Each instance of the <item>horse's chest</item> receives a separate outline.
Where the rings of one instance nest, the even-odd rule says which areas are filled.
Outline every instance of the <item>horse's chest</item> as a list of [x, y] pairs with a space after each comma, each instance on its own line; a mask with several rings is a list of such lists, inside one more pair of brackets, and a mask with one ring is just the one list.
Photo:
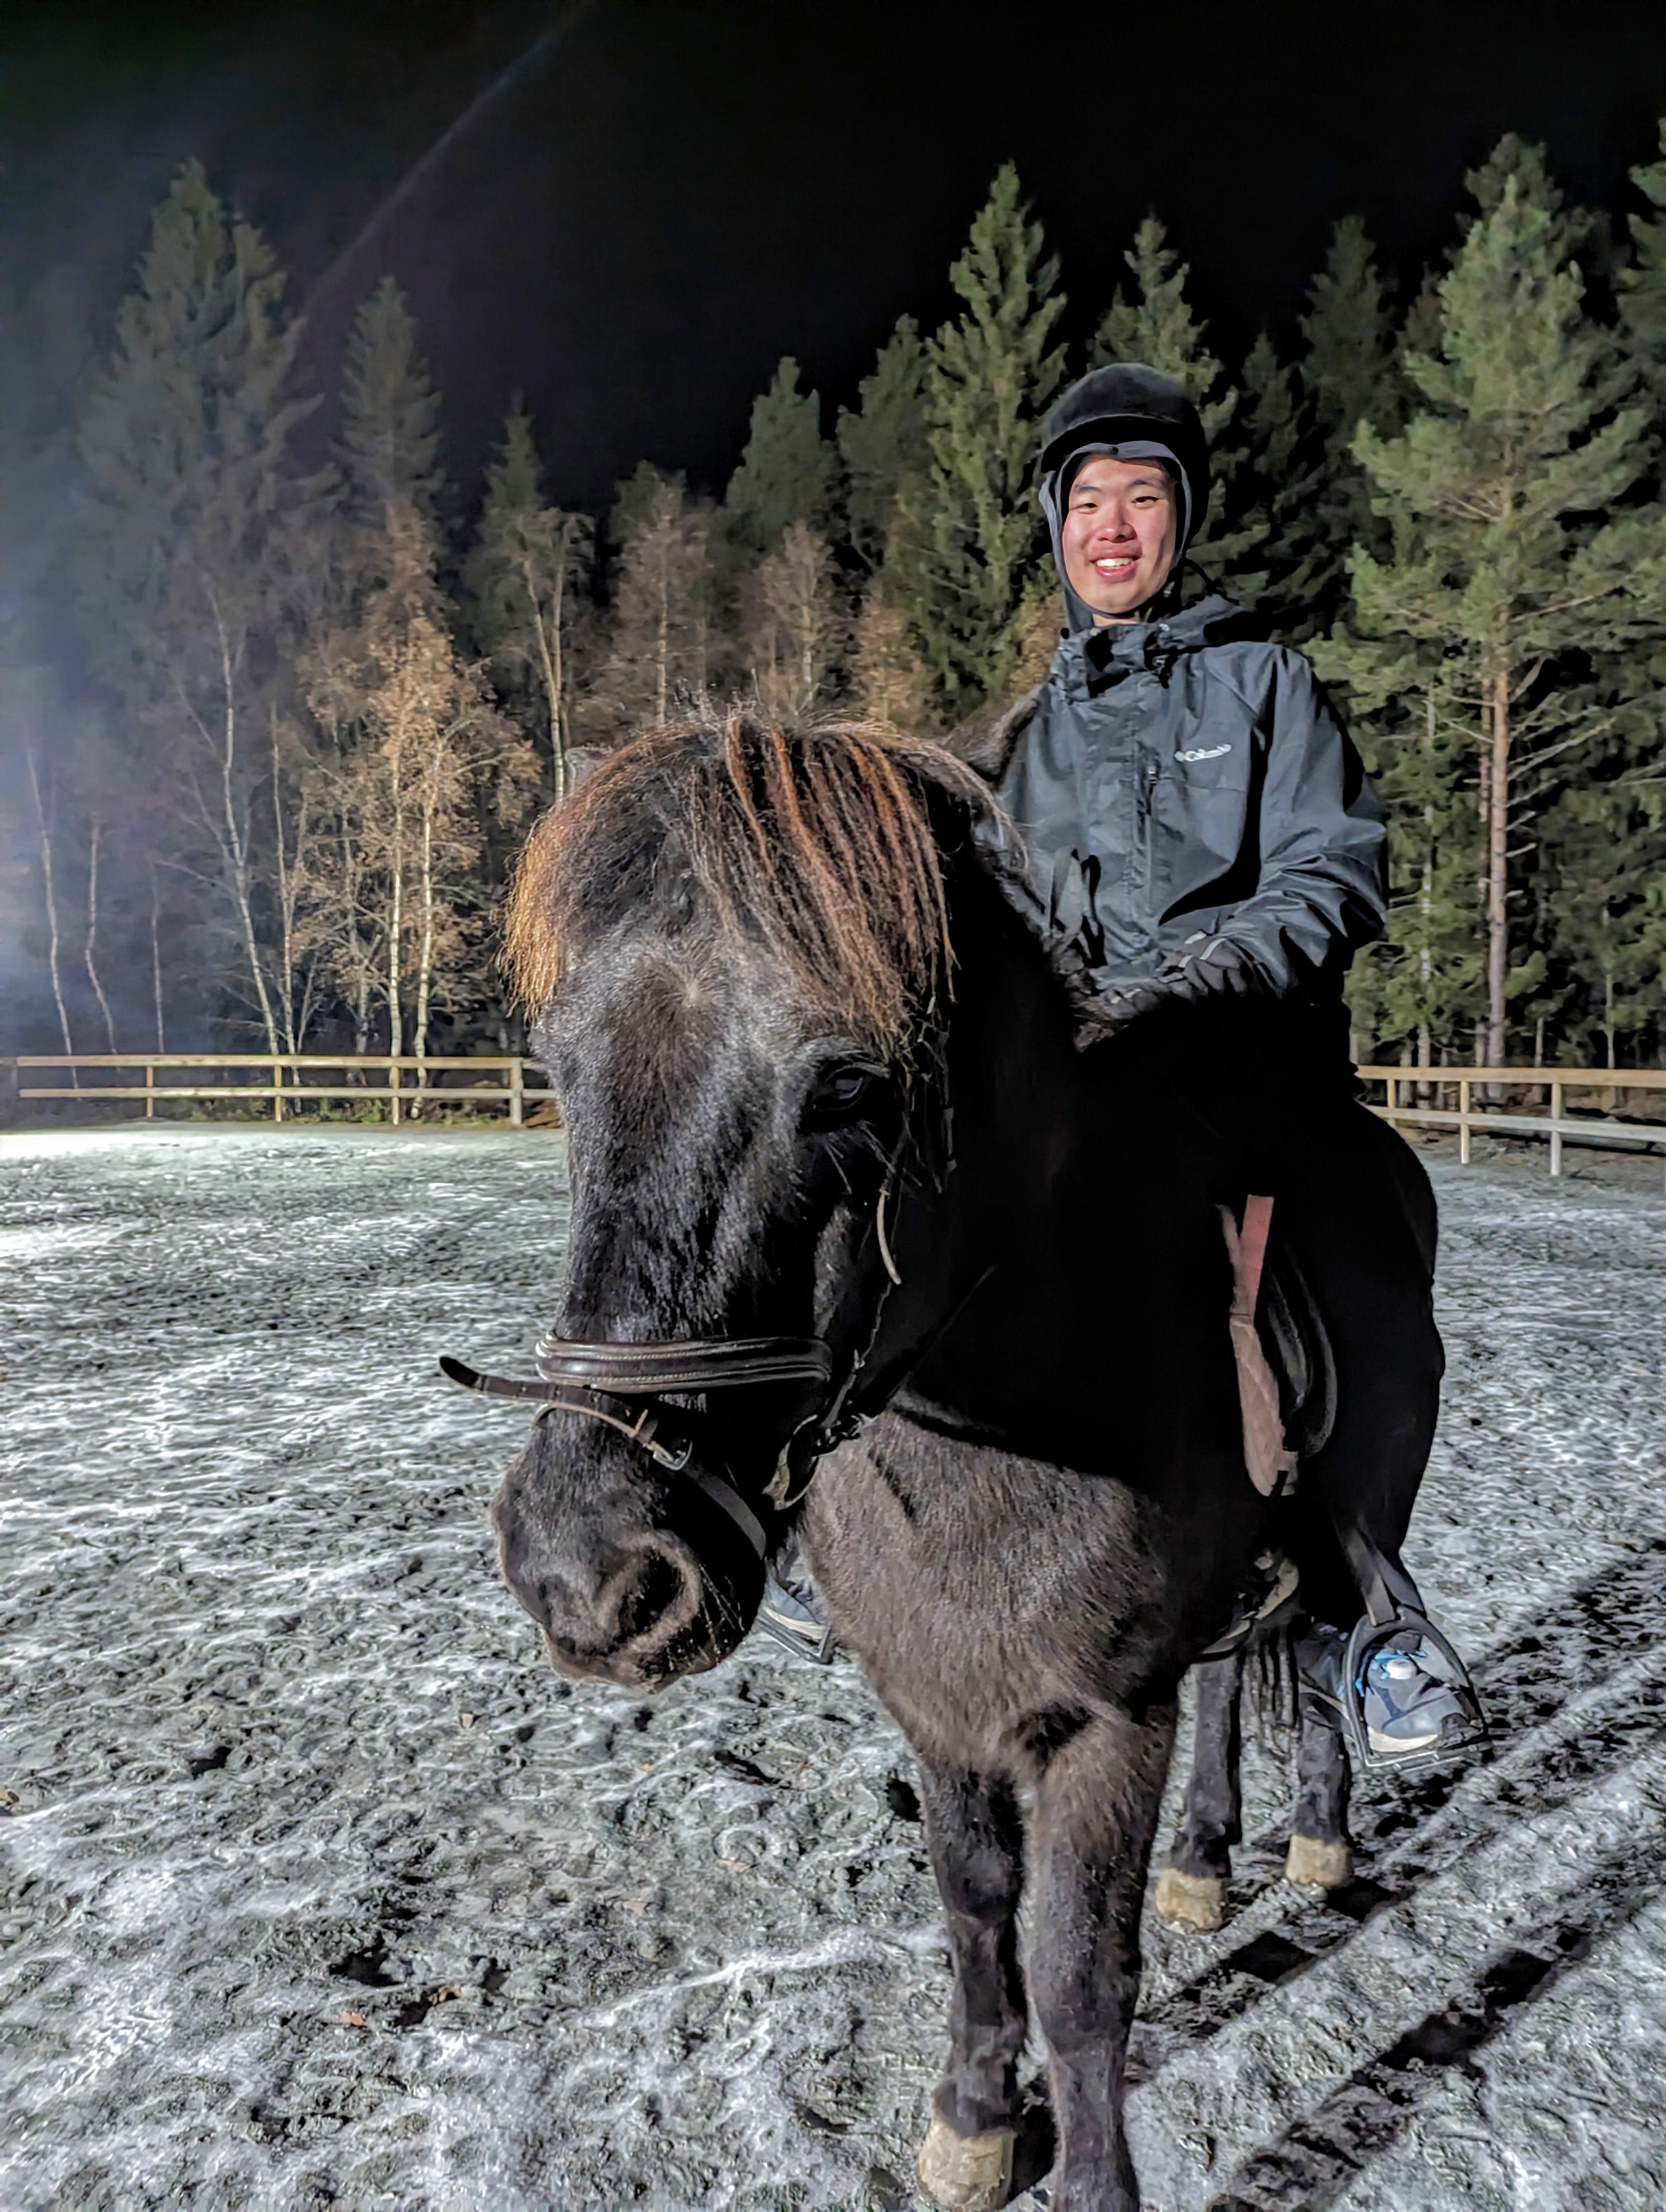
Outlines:
[[931, 1435], [892, 1415], [826, 1462], [812, 1491], [804, 1529], [812, 1565], [841, 1639], [859, 1656], [876, 1691], [921, 1754], [944, 1765], [1021, 1771], [1032, 1762], [1037, 1717], [1118, 1703], [1146, 1673], [1165, 1636], [1167, 1577], [1145, 1508], [1122, 1486]]

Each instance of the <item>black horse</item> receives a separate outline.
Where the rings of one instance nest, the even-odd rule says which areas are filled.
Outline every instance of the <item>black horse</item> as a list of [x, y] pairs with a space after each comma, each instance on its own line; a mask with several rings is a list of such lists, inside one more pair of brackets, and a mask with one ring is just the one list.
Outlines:
[[[754, 1620], [768, 1553], [796, 1525], [834, 1625], [920, 1756], [926, 1820], [955, 1965], [950, 2057], [921, 2162], [921, 2184], [940, 2205], [997, 2206], [1008, 2193], [1029, 1989], [1050, 2050], [1056, 2212], [1118, 2212], [1139, 2202], [1122, 2118], [1125, 2049], [1139, 1987], [1140, 1909], [1183, 1672], [1225, 1626], [1280, 1512], [1249, 1480], [1225, 1312], [1232, 1286], [1209, 1166], [1176, 1102], [1131, 1079], [1116, 1042], [1079, 1054], [1068, 1001], [973, 835], [990, 810], [978, 776], [945, 750], [860, 724], [779, 730], [731, 713], [647, 735], [608, 758], [532, 838], [512, 904], [510, 951], [571, 1135], [572, 1241], [556, 1333], [540, 1348], [539, 1418], [494, 1504], [503, 1571], [564, 1674], [649, 1688], [721, 1661]], [[1179, 1871], [1219, 1878], [1233, 1811], [1203, 1793]], [[1021, 1972], [1015, 1915], [1026, 1869], [1034, 1890], [1034, 1939]], [[1318, 1791], [1313, 1820], [1338, 1829], [1338, 1801]], [[1217, 1723], [1232, 1676], [1211, 1677]]]

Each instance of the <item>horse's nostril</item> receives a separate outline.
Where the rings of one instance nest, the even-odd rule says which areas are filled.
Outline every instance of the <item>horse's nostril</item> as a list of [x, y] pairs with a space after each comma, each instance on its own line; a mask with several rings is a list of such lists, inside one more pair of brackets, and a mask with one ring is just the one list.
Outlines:
[[634, 1642], [657, 1625], [684, 1594], [684, 1577], [678, 1562], [656, 1550], [641, 1558], [635, 1577], [621, 1594], [617, 1616], [618, 1635], [621, 1642]]
[[640, 1657], [665, 1648], [697, 1613], [700, 1603], [697, 1578], [679, 1553], [651, 1542], [643, 1546], [615, 1580], [604, 1604], [615, 1650], [629, 1646]]

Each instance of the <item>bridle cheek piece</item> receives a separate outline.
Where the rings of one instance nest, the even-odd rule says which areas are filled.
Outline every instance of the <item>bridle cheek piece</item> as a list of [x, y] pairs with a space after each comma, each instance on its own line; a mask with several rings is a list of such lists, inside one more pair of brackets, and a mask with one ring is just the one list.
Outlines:
[[439, 1359], [441, 1374], [459, 1386], [483, 1395], [538, 1401], [538, 1423], [554, 1413], [573, 1413], [615, 1429], [672, 1474], [684, 1474], [733, 1520], [761, 1560], [768, 1549], [768, 1536], [752, 1508], [726, 1479], [690, 1465], [696, 1446], [684, 1409], [663, 1404], [666, 1394], [696, 1395], [718, 1389], [801, 1386], [785, 1408], [788, 1435], [766, 1496], [784, 1508], [800, 1438], [814, 1425], [806, 1455], [811, 1466], [839, 1439], [840, 1428], [829, 1419], [835, 1363], [831, 1347], [822, 1339], [781, 1336], [652, 1340], [640, 1343], [596, 1342], [560, 1338], [551, 1333], [536, 1346], [537, 1381], [484, 1373], [448, 1356]]

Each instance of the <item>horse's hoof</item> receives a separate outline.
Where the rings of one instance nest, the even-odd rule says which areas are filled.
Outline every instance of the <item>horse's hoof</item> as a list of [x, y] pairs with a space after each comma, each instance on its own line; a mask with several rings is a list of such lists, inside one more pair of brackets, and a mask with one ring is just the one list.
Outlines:
[[1189, 1932], [1210, 1933], [1219, 1930], [1223, 1924], [1228, 1884], [1224, 1878], [1194, 1875], [1171, 1867], [1160, 1873], [1153, 1903], [1158, 1918], [1167, 1926]]
[[1347, 1842], [1326, 1842], [1298, 1834], [1292, 1835], [1288, 1846], [1285, 1872], [1286, 1881], [1295, 1885], [1328, 1888], [1338, 1887], [1352, 1879], [1353, 1863], [1351, 1850]]
[[933, 2118], [916, 2163], [916, 2175], [921, 2192], [945, 2212], [998, 2212], [1007, 2203], [1012, 2184], [1015, 2130], [1003, 2128], [968, 2138], [958, 2135], [939, 2117]]

